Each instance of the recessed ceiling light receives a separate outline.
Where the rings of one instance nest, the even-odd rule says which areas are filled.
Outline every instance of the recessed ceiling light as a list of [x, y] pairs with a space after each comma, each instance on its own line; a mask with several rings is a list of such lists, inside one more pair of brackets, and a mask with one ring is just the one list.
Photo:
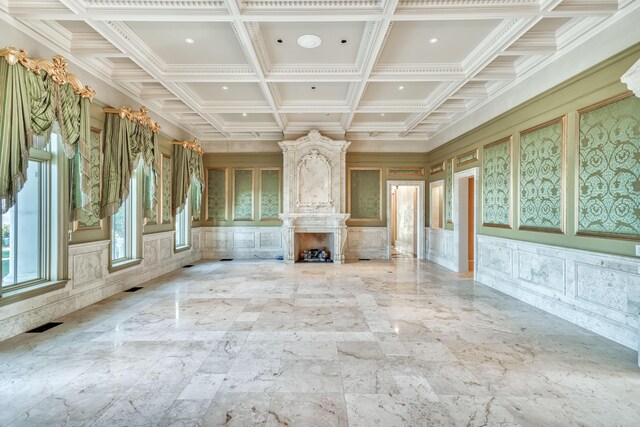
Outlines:
[[316, 89], [316, 86], [311, 86], [311, 89], [314, 90]]
[[385, 113], [380, 113], [380, 116], [385, 116]]
[[316, 35], [308, 34], [299, 37], [297, 40], [298, 45], [304, 48], [308, 48], [309, 49], [319, 47], [322, 41], [321, 38]]
[[278, 39], [275, 41], [279, 44], [285, 43], [284, 42], [284, 40], [282, 39]]
[[194, 39], [190, 38], [186, 38], [185, 41], [186, 43], [191, 44], [195, 43]]
[[224, 90], [228, 90], [229, 89], [228, 86], [222, 86], [223, 91]]
[[404, 90], [404, 85], [403, 87], [402, 85], [397, 88], [400, 90]]
[[438, 42], [440, 40], [436, 37], [431, 38], [429, 39], [429, 43], [434, 44]]
[[247, 113], [242, 113], [242, 116], [245, 117], [247, 116]]
[[343, 39], [339, 42], [342, 44], [346, 44], [347, 42], [347, 40], [345, 39]]

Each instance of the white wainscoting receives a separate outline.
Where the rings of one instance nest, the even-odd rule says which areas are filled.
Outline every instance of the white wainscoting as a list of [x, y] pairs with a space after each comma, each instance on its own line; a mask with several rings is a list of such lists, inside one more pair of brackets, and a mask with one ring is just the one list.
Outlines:
[[108, 271], [109, 240], [69, 246], [68, 267], [69, 280], [64, 288], [5, 306], [0, 309], [0, 341], [4, 340], [109, 297], [131, 287], [138, 285], [179, 268], [183, 265], [197, 261], [201, 258], [200, 248], [201, 236], [200, 228], [192, 229], [192, 247], [188, 250], [174, 253], [174, 231], [143, 235], [143, 261], [138, 265], [111, 273]]
[[283, 256], [284, 252], [281, 227], [264, 227], [249, 226], [245, 227], [202, 227], [203, 244], [202, 249], [202, 257], [208, 259], [230, 258], [239, 259], [274, 259], [278, 256]]
[[346, 246], [346, 259], [389, 259], [390, 255], [388, 249], [388, 231], [386, 227], [348, 227], [347, 241]]
[[454, 244], [454, 233], [452, 230], [440, 229], [434, 229], [427, 227], [427, 237], [426, 241], [427, 249], [427, 259], [433, 262], [453, 271], [457, 271], [457, 253]]
[[477, 255], [477, 281], [489, 286], [628, 347], [638, 350], [638, 315], [640, 311], [640, 260], [632, 258], [557, 247], [479, 235]]

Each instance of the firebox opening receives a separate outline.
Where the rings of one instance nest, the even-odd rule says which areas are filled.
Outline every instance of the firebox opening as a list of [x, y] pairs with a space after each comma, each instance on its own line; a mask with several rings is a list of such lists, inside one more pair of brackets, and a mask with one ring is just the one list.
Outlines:
[[296, 233], [295, 237], [297, 250], [297, 261], [302, 262], [332, 262], [333, 250], [333, 233]]

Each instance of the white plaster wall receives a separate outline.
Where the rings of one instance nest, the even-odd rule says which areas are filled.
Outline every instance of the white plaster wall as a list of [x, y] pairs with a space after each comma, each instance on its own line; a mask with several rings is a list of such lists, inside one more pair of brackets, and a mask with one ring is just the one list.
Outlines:
[[200, 249], [201, 233], [200, 228], [192, 229], [192, 247], [188, 250], [174, 253], [174, 231], [143, 235], [143, 261], [138, 265], [111, 273], [108, 271], [109, 240], [69, 245], [68, 268], [69, 280], [64, 288], [37, 296], [5, 306], [0, 309], [0, 341], [1, 341], [114, 295], [129, 288], [140, 284], [200, 259], [201, 255]]
[[347, 259], [389, 259], [388, 246], [388, 232], [386, 227], [349, 227], [348, 231], [345, 254]]
[[278, 256], [284, 255], [284, 251], [282, 237], [282, 229], [279, 227], [258, 227], [249, 226], [245, 227], [202, 227], [203, 244], [202, 251], [202, 257], [208, 259], [228, 258], [241, 259], [274, 259]]
[[426, 243], [427, 247], [427, 259], [453, 271], [457, 271], [456, 258], [454, 240], [454, 231], [443, 229], [433, 229], [428, 227]]
[[640, 260], [628, 257], [617, 256], [479, 235], [477, 253], [477, 281], [482, 283], [626, 346], [638, 349], [638, 315], [640, 311]]

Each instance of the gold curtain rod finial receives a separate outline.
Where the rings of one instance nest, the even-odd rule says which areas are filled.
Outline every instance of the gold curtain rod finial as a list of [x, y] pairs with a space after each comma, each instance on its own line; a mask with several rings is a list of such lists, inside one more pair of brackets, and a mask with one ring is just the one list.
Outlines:
[[192, 140], [186, 140], [180, 141], [176, 140], [172, 141], [172, 144], [176, 145], [180, 145], [186, 149], [192, 150], [201, 156], [204, 154], [204, 149], [201, 147], [197, 138], [196, 138]]
[[121, 118], [136, 122], [146, 127], [150, 128], [153, 133], [158, 133], [161, 127], [158, 123], [153, 121], [148, 115], [148, 107], [142, 106], [139, 111], [133, 113], [130, 108], [126, 107], [122, 107], [117, 109], [106, 107], [103, 108], [103, 112], [107, 113], [118, 114]]

